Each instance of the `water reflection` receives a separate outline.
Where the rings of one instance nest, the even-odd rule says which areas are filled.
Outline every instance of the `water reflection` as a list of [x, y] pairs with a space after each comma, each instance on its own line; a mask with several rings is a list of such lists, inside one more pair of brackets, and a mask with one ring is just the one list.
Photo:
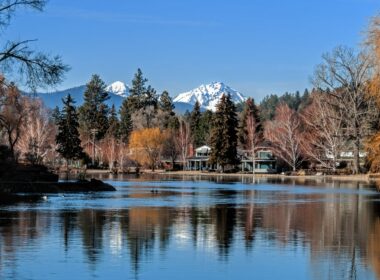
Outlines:
[[[128, 278], [154, 279], [175, 278], [178, 269], [187, 264], [195, 268], [180, 276], [184, 279], [191, 279], [203, 274], [203, 279], [229, 279], [224, 270], [229, 265], [240, 269], [240, 278], [250, 278], [245, 273], [255, 268], [255, 273], [259, 279], [270, 275], [267, 268], [259, 265], [259, 260], [269, 257], [275, 258], [277, 268], [293, 278], [334, 279], [363, 279], [380, 278], [380, 210], [377, 194], [369, 188], [368, 184], [355, 182], [348, 183], [303, 181], [301, 186], [296, 182], [281, 182], [272, 180], [256, 183], [255, 187], [245, 185], [232, 179], [222, 187], [215, 185], [223, 182], [216, 178], [211, 178], [197, 190], [187, 188], [192, 183], [177, 181], [157, 186], [158, 192], [151, 192], [152, 186], [144, 183], [119, 187], [118, 193], [107, 196], [106, 202], [123, 200], [127, 202], [164, 200], [159, 206], [142, 204], [124, 207], [95, 207], [89, 207], [81, 200], [75, 202], [84, 207], [58, 207], [52, 203], [47, 209], [42, 205], [22, 205], [0, 210], [0, 279], [48, 279], [65, 273], [65, 269], [72, 268], [79, 278], [101, 278], [106, 275], [124, 275]], [[264, 189], [279, 183], [289, 191], [268, 191]], [[172, 207], [170, 201], [182, 200], [187, 197], [183, 206], [180, 202]], [[317, 189], [322, 188], [326, 191], [308, 192], [303, 188]], [[203, 264], [204, 259], [213, 263], [209, 268]], [[253, 183], [244, 179], [243, 184]], [[47, 259], [51, 262], [51, 266], [46, 264]], [[179, 185], [177, 189], [170, 184]]]

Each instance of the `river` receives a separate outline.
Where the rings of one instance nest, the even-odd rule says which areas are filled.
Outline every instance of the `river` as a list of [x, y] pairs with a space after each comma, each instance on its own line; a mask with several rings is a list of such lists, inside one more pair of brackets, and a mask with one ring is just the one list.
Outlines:
[[116, 187], [116, 192], [81, 194], [48, 195], [47, 200], [36, 203], [0, 206], [0, 279], [172, 279], [380, 279], [380, 196], [373, 185], [361, 182], [314, 180], [294, 180], [189, 176], [162, 176], [158, 177], [128, 177], [106, 178], [107, 182]]

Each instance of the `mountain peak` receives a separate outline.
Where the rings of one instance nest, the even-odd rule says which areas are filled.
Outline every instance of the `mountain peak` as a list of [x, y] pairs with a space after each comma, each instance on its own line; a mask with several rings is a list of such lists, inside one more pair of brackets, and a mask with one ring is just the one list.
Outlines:
[[129, 93], [129, 89], [128, 85], [123, 82], [119, 81], [115, 81], [106, 87], [106, 91], [110, 93], [124, 97], [127, 97]]
[[227, 85], [222, 82], [212, 82], [209, 84], [203, 84], [196, 88], [188, 92], [182, 93], [180, 94], [173, 100], [174, 102], [185, 103], [193, 105], [198, 101], [203, 109], [209, 110], [216, 111], [216, 106], [219, 101], [224, 94], [230, 94], [231, 100], [235, 103], [239, 103], [245, 101], [246, 99], [243, 94], [233, 89]]

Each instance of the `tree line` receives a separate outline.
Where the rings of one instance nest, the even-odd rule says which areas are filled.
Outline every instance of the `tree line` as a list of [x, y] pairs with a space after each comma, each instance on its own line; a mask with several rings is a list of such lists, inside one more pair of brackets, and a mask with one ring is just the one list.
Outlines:
[[[320, 169], [335, 172], [347, 162], [353, 174], [369, 170], [376, 172], [380, 170], [380, 129], [379, 125], [380, 91], [380, 18], [376, 16], [371, 22], [363, 47], [356, 49], [340, 46], [323, 55], [321, 63], [316, 66], [312, 79], [313, 89], [278, 96], [273, 94], [266, 97], [258, 104], [251, 98], [241, 104], [234, 104], [228, 95], [222, 97], [215, 112], [203, 111], [197, 101], [192, 111], [183, 115], [176, 115], [171, 97], [167, 91], [158, 94], [139, 69], [134, 76], [130, 93], [120, 108], [110, 107], [105, 102], [110, 98], [104, 82], [98, 75], [93, 75], [87, 84], [83, 104], [77, 108], [71, 96], [64, 98], [62, 109], [49, 110], [36, 97], [23, 94], [12, 80], [18, 75], [20, 83], [31, 89], [54, 85], [60, 82], [69, 67], [62, 62], [59, 56], [53, 57], [30, 49], [28, 40], [7, 43], [0, 52], [0, 64], [2, 71], [0, 82], [0, 129], [1, 137], [0, 156], [3, 160], [26, 161], [32, 164], [69, 164], [80, 160], [87, 165], [107, 167], [113, 169], [131, 165], [143, 166], [154, 169], [166, 164], [173, 168], [176, 161], [184, 162], [193, 152], [195, 147], [208, 144], [212, 149], [209, 163], [217, 163], [223, 170], [238, 163], [237, 151], [241, 149], [247, 151], [254, 164], [257, 151], [264, 148], [273, 150], [283, 170], [295, 171], [301, 168]], [[4, 30], [9, 24], [15, 12], [20, 8], [42, 10], [47, 1], [8, 1], [0, 1], [0, 27]]]

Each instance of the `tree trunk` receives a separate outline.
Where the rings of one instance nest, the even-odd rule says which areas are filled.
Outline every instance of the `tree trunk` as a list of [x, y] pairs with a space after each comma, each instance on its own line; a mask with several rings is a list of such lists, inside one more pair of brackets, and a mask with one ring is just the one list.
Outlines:
[[355, 174], [359, 174], [360, 172], [360, 140], [361, 139], [357, 138], [354, 143], [354, 160], [353, 158], [354, 164], [354, 172]]

